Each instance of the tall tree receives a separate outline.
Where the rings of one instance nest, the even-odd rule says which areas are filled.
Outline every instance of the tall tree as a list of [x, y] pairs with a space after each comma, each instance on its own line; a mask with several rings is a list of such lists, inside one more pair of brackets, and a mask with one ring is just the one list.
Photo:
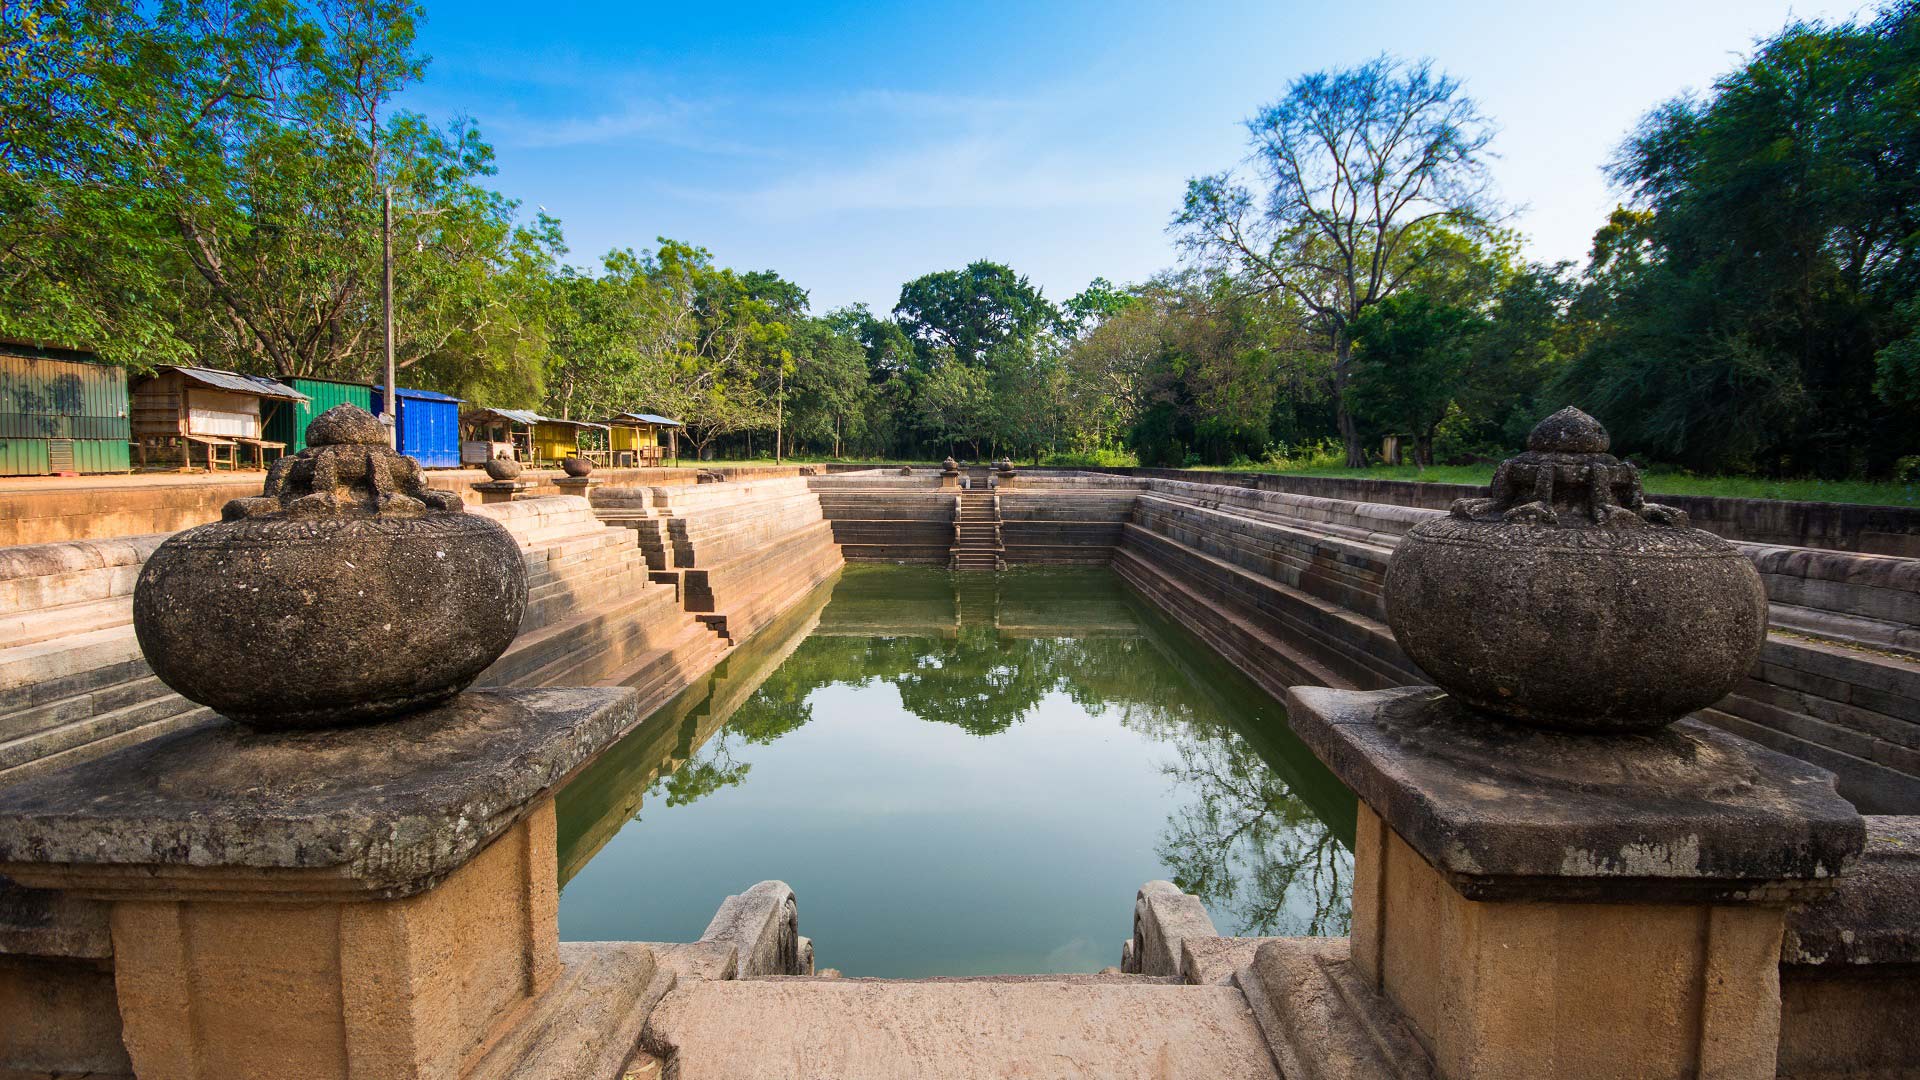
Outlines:
[[958, 271], [944, 271], [926, 275], [905, 284], [892, 314], [924, 360], [930, 360], [945, 349], [963, 364], [982, 365], [992, 351], [1004, 341], [1027, 339], [1055, 325], [1059, 313], [1028, 280], [1003, 264], [979, 260]]
[[1650, 113], [1623, 148], [1611, 172], [1635, 203], [1598, 234], [1583, 310], [1598, 326], [1564, 381], [1566, 395], [1608, 418], [1618, 440], [1634, 449], [1698, 467], [1796, 473], [1885, 475], [1898, 457], [1916, 452], [1920, 401], [1901, 400], [1889, 368], [1903, 336], [1916, 329], [1900, 313], [1920, 292], [1920, 78], [1920, 3], [1904, 0], [1867, 23], [1794, 22], [1760, 45], [1705, 96], [1673, 100]]
[[1358, 67], [1310, 74], [1295, 80], [1286, 95], [1248, 120], [1257, 192], [1229, 172], [1193, 179], [1173, 225], [1185, 249], [1211, 264], [1227, 266], [1257, 288], [1291, 296], [1333, 344], [1333, 383], [1338, 423], [1351, 467], [1365, 465], [1360, 436], [1345, 395], [1352, 364], [1353, 324], [1367, 308], [1394, 294], [1436, 252], [1417, 242], [1423, 225], [1440, 222], [1463, 234], [1486, 229], [1496, 215], [1486, 163], [1492, 128], [1457, 80], [1435, 71], [1429, 61], [1409, 63], [1382, 56]]
[[521, 265], [541, 240], [514, 227], [514, 205], [477, 183], [493, 171], [491, 151], [469, 123], [437, 128], [393, 106], [394, 97], [423, 72], [414, 37], [419, 6], [394, 0], [185, 0], [156, 4], [131, 0], [39, 1], [0, 6], [0, 208], [0, 326], [87, 339], [114, 357], [138, 364], [196, 356], [253, 370], [338, 376], [370, 374], [380, 339], [380, 227], [383, 192], [392, 187], [398, 211], [402, 366], [430, 360], [447, 367], [454, 351], [501, 353], [497, 336], [526, 337], [526, 312], [511, 312], [492, 279]]

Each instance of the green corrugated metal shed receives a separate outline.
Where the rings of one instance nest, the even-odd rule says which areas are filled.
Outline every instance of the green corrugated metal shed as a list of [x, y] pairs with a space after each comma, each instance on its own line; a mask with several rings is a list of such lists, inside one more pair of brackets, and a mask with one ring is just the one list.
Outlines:
[[98, 361], [87, 351], [37, 342], [0, 339], [0, 475], [38, 475], [53, 472], [125, 472], [129, 467], [128, 442], [130, 437], [127, 382], [124, 370]]
[[264, 429], [266, 439], [286, 443], [285, 453], [290, 455], [306, 449], [305, 430], [311, 420], [332, 407], [349, 403], [371, 412], [372, 387], [365, 383], [281, 376], [280, 381], [309, 397], [308, 402], [264, 402], [263, 410], [272, 409]]

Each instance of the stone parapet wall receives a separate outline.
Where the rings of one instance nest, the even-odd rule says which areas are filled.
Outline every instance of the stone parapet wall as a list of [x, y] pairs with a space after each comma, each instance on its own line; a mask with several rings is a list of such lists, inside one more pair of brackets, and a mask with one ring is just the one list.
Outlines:
[[[204, 474], [159, 474], [14, 480], [0, 486], [0, 547], [169, 533], [219, 519], [222, 506], [231, 499], [259, 495], [266, 474], [259, 472]], [[685, 467], [603, 468], [594, 472], [611, 486], [679, 486], [696, 484], [699, 468]], [[459, 492], [470, 506], [481, 500], [471, 486], [488, 480], [480, 469], [431, 470], [426, 474], [429, 487]], [[798, 477], [804, 465], [711, 465], [703, 467], [730, 479]], [[528, 496], [564, 494], [553, 482], [565, 475], [557, 469], [529, 470], [522, 477], [537, 483]]]
[[[1731, 540], [1920, 558], [1920, 509], [1838, 503], [1659, 494], [1656, 501], [1687, 511], [1695, 525]], [[1353, 502], [1387, 504], [1444, 510], [1457, 498], [1478, 497], [1485, 491], [1475, 486], [1348, 477], [1312, 477], [1290, 474], [1234, 473], [1200, 470], [1138, 468], [1110, 470], [1127, 476], [1191, 481], [1211, 485], [1232, 485]]]

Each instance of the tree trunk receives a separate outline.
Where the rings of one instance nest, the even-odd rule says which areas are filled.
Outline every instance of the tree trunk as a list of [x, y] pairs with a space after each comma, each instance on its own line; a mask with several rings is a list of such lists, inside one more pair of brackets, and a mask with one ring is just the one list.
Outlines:
[[1365, 468], [1367, 464], [1357, 425], [1350, 412], [1346, 393], [1351, 359], [1351, 341], [1343, 334], [1335, 334], [1334, 390], [1337, 426], [1345, 445], [1347, 468]]

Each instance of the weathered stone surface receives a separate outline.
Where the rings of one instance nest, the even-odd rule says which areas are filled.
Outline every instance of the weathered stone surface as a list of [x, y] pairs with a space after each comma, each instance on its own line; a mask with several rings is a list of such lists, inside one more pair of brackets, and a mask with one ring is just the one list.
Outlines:
[[[1859, 865], [1843, 878], [1833, 894], [1793, 910], [1788, 919], [1781, 961], [1786, 965], [1836, 968], [1887, 965], [1920, 965], [1920, 817], [1871, 816], [1865, 819], [1866, 843]], [[1920, 967], [1908, 976], [1920, 980]]]
[[484, 466], [484, 470], [489, 478], [494, 481], [508, 481], [518, 479], [522, 471], [522, 467], [519, 462], [511, 458], [503, 457], [496, 457], [487, 461]]
[[562, 460], [562, 469], [570, 477], [579, 478], [588, 476], [594, 470], [594, 464], [591, 459], [577, 456], [570, 456]]
[[1290, 725], [1303, 741], [1399, 835], [1467, 898], [1781, 903], [1824, 895], [1862, 849], [1866, 830], [1858, 813], [1834, 792], [1832, 774], [1689, 719], [1660, 732], [1602, 737], [1547, 731], [1492, 721], [1433, 688], [1412, 687], [1368, 693], [1296, 686], [1286, 695]]
[[559, 980], [540, 997], [527, 1016], [490, 1049], [461, 1080], [572, 1080], [625, 1077], [620, 1070], [632, 1058], [648, 1013], [671, 984], [671, 978], [661, 978], [652, 945], [629, 942], [563, 942], [557, 951], [564, 970]]
[[1183, 892], [1169, 881], [1155, 880], [1144, 884], [1137, 894], [1133, 920], [1133, 936], [1124, 956], [1122, 970], [1128, 973], [1179, 978], [1185, 977], [1183, 943], [1189, 939], [1218, 938], [1218, 932], [1198, 898]]
[[1412, 528], [1395, 551], [1385, 580], [1386, 618], [1402, 648], [1436, 683], [1475, 708], [1521, 722], [1571, 730], [1639, 731], [1660, 727], [1723, 697], [1752, 666], [1765, 639], [1767, 600], [1759, 575], [1736, 547], [1709, 533], [1688, 528], [1684, 513], [1643, 500], [1637, 470], [1606, 455], [1607, 434], [1591, 417], [1568, 408], [1541, 422], [1530, 437], [1528, 451], [1500, 465], [1487, 498], [1457, 501], [1450, 515]]
[[741, 894], [726, 897], [699, 941], [731, 947], [734, 962], [718, 976], [724, 978], [812, 975], [811, 949], [803, 959], [798, 924], [797, 903], [792, 889], [782, 881], [762, 881]]
[[142, 650], [159, 678], [183, 696], [257, 728], [306, 728], [371, 721], [431, 705], [464, 689], [511, 644], [526, 602], [525, 570], [512, 537], [489, 519], [467, 515], [457, 494], [425, 488], [418, 463], [389, 449], [378, 421], [352, 404], [328, 409], [308, 427], [309, 449], [275, 463], [261, 496], [229, 502], [223, 520], [172, 536], [147, 560], [134, 591], [133, 622]]
[[1251, 965], [1235, 977], [1287, 1080], [1428, 1080], [1436, 1076], [1429, 1058], [1396, 1009], [1354, 972], [1347, 938], [1296, 938], [1267, 940], [1256, 947]]
[[1169, 1080], [1278, 1080], [1278, 1072], [1241, 993], [1232, 987], [1170, 985], [1136, 976], [1045, 977], [917, 982], [844, 979], [687, 980], [665, 997], [647, 1025], [646, 1048], [669, 1062], [669, 1074], [684, 1080], [789, 1080], [796, 1077], [833, 1077], [837, 1080], [990, 1080], [1029, 1076], [1084, 1080], [1147, 1076]]
[[479, 690], [383, 726], [266, 734], [231, 724], [213, 725], [131, 747], [61, 773], [0, 789], [0, 871], [29, 886], [137, 890], [145, 876], [182, 868], [309, 871], [307, 886], [358, 890], [389, 897], [410, 895], [432, 886], [514, 823], [578, 766], [640, 721], [631, 689]]

